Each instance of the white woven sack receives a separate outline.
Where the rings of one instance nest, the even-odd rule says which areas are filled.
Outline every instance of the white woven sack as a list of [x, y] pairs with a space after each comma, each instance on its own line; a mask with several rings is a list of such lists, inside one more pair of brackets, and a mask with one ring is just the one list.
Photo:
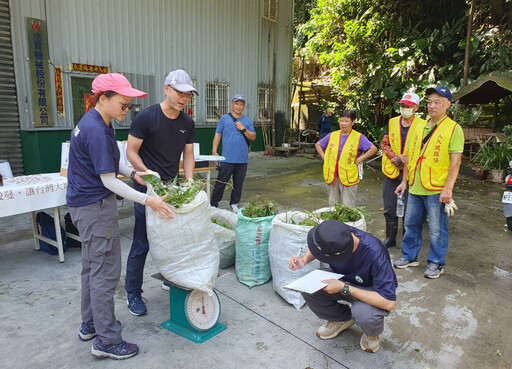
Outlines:
[[[296, 211], [291, 211], [279, 214], [273, 219], [269, 242], [269, 256], [274, 290], [284, 299], [298, 310], [305, 304], [305, 300], [299, 292], [283, 288], [284, 286], [316, 269], [320, 269], [320, 262], [316, 259], [309, 263], [303, 268], [294, 271], [289, 268], [288, 264], [291, 257], [296, 255], [301, 248], [300, 256], [303, 256], [308, 248], [307, 243], [307, 235], [309, 231], [314, 226], [304, 226], [296, 225], [309, 216], [307, 213]], [[295, 224], [291, 224], [293, 219]]]
[[238, 215], [228, 210], [216, 208], [211, 208], [211, 218], [216, 219], [233, 228], [229, 229], [214, 223], [212, 223], [213, 225], [216, 243], [220, 254], [220, 259], [219, 268], [225, 268], [231, 266], [235, 263], [236, 245], [236, 236], [235, 229], [238, 218]]
[[[201, 190], [192, 202], [179, 208], [170, 207], [174, 213], [174, 219], [168, 221], [159, 218], [150, 207], [146, 206], [146, 216], [147, 232], [151, 256], [159, 272], [169, 281], [185, 288], [196, 289], [212, 294], [219, 267], [219, 252], [215, 241], [213, 225], [210, 218], [209, 203], [206, 193]], [[148, 184], [148, 195], [155, 196], [150, 184]]]
[[[356, 228], [363, 231], [366, 231], [366, 223], [364, 215], [359, 211], [356, 209], [360, 214], [362, 218], [355, 222], [343, 222], [348, 225]], [[320, 214], [324, 212], [334, 210], [334, 207], [326, 207], [314, 211], [314, 213], [319, 215]], [[322, 222], [323, 220], [319, 221]]]

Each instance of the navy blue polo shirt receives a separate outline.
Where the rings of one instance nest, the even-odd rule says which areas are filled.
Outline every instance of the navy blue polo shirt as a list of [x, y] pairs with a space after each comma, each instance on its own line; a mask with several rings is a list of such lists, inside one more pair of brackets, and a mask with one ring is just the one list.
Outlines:
[[396, 288], [398, 284], [391, 262], [389, 252], [379, 239], [368, 233], [353, 227], [349, 227], [351, 231], [358, 237], [360, 241], [357, 249], [347, 261], [342, 263], [330, 264], [331, 269], [336, 273], [344, 274], [343, 280], [347, 281], [355, 286], [370, 287], [386, 299], [392, 301], [396, 301]]
[[107, 173], [113, 173], [118, 174], [120, 154], [112, 125], [107, 125], [98, 111], [93, 108], [86, 113], [79, 122], [72, 133], [70, 143], [68, 171], [68, 185], [66, 197], [68, 206], [76, 207], [88, 205], [98, 201], [110, 195], [112, 192], [105, 187], [100, 178], [100, 174]]

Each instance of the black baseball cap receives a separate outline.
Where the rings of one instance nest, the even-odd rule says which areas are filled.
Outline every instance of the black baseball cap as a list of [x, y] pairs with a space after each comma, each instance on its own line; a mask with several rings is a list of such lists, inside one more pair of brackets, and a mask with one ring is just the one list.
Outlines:
[[348, 261], [353, 252], [354, 242], [350, 228], [343, 222], [335, 220], [327, 220], [312, 228], [308, 233], [307, 240], [309, 250], [315, 258], [322, 262], [329, 263], [336, 263]]

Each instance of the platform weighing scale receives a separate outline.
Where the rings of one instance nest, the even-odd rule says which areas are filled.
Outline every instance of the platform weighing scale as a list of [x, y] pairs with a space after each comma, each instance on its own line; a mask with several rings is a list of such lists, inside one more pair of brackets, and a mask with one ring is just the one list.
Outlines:
[[228, 328], [225, 325], [218, 322], [220, 315], [220, 301], [214, 290], [211, 296], [204, 292], [197, 290], [188, 289], [165, 281], [169, 285], [170, 305], [170, 319], [160, 324], [162, 327], [171, 331], [196, 343], [202, 343]]

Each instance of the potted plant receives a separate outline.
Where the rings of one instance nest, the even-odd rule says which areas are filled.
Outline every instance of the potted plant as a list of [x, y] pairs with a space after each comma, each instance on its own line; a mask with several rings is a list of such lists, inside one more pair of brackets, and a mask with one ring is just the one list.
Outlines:
[[478, 166], [478, 168], [484, 169], [489, 171], [489, 175], [488, 177], [491, 182], [502, 182], [504, 175], [504, 171], [508, 166], [509, 161], [512, 159], [512, 141], [509, 137], [505, 142], [497, 142], [491, 141], [479, 149], [471, 161]]

